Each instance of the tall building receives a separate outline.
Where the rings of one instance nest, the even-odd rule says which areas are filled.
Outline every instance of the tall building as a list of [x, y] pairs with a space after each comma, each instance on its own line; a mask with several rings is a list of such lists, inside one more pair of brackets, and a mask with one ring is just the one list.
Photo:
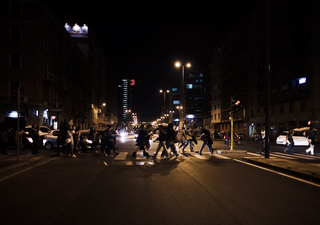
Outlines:
[[118, 80], [118, 98], [119, 102], [118, 104], [118, 108], [119, 116], [118, 114], [119, 121], [122, 125], [124, 127], [128, 129], [132, 128], [132, 126], [135, 126], [138, 122], [138, 118], [136, 106], [136, 97], [137, 99], [136, 86], [135, 79], [129, 78], [123, 78]]
[[[259, 133], [265, 124], [266, 113], [266, 94], [270, 93], [270, 137], [275, 138], [281, 131], [307, 126], [309, 120], [315, 127], [319, 127], [320, 113], [320, 101], [319, 94], [320, 76], [318, 76], [320, 68], [320, 60], [317, 53], [320, 49], [319, 38], [320, 32], [317, 26], [320, 22], [320, 17], [317, 11], [320, 5], [319, 1], [298, 2], [287, 4], [281, 1], [273, 1], [270, 6], [270, 17], [266, 17], [265, 4], [261, 5], [253, 14], [239, 23], [213, 50], [210, 65], [212, 99], [211, 103], [212, 125], [216, 131], [230, 130], [229, 114], [231, 106], [230, 101], [231, 97], [241, 102], [241, 110], [234, 115], [235, 122], [234, 131], [244, 133], [249, 137], [255, 132]], [[266, 41], [266, 36], [270, 34], [270, 92], [266, 85], [267, 74]], [[266, 33], [267, 18], [270, 20], [270, 33]]]
[[[82, 129], [88, 129], [93, 122], [102, 127], [107, 123], [117, 122], [117, 110], [106, 102], [108, 95], [105, 90], [107, 79], [110, 84], [106, 59], [90, 25], [82, 22], [75, 23], [70, 16], [70, 21], [57, 17], [45, 1], [40, 0], [28, 1], [3, 1], [2, 8], [1, 20], [2, 31], [1, 40], [0, 67], [2, 71], [2, 81], [0, 85], [0, 117], [10, 128], [17, 128], [17, 114], [19, 110], [20, 124], [20, 130], [26, 125], [34, 124], [51, 126], [57, 128], [60, 121], [72, 119], [74, 124]], [[112, 109], [111, 115], [106, 114], [106, 107]], [[20, 104], [18, 110], [18, 95]], [[116, 87], [116, 83], [112, 84]]]
[[202, 128], [203, 121], [203, 117], [204, 111], [203, 113], [204, 105], [204, 77], [202, 72], [186, 72], [185, 75], [186, 100], [186, 116], [187, 124], [189, 124], [189, 126], [198, 127]]
[[[195, 128], [200, 128], [203, 126], [203, 122], [204, 116], [203, 118], [204, 98], [204, 77], [202, 72], [189, 72], [189, 71], [185, 73], [184, 79], [184, 83], [186, 88], [185, 94], [186, 92], [186, 110], [185, 108], [186, 115], [184, 123], [188, 126]], [[174, 112], [172, 117], [174, 122], [178, 125], [177, 121], [178, 122], [183, 109], [179, 108], [182, 106], [180, 98], [181, 93], [180, 88], [174, 87], [171, 89], [172, 103], [172, 107]]]

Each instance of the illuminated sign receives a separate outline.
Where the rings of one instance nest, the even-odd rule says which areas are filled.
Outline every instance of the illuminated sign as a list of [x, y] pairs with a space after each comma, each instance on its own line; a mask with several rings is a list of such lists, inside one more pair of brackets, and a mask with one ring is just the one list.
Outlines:
[[306, 77], [301, 77], [303, 78], [299, 78], [299, 84], [303, 84], [306, 83]]
[[81, 28], [76, 22], [75, 25], [72, 27], [68, 25], [70, 24], [66, 23], [64, 27], [65, 27], [65, 28], [71, 36], [71, 37], [78, 38], [87, 38], [88, 36], [88, 28], [86, 24], [83, 24], [83, 25]]
[[133, 86], [135, 85], [135, 81], [136, 80], [132, 79], [130, 85]]

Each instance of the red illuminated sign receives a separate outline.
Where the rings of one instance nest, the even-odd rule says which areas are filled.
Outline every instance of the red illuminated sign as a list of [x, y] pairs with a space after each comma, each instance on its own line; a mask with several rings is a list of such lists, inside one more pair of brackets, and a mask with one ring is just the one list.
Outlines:
[[133, 86], [135, 85], [135, 81], [136, 80], [132, 79], [130, 85]]

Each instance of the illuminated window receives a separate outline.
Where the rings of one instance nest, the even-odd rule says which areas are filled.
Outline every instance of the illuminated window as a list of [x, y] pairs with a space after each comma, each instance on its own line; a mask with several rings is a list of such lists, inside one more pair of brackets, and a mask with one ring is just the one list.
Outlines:
[[180, 100], [175, 100], [174, 99], [173, 104], [176, 105], [180, 104]]
[[186, 89], [193, 89], [193, 84], [186, 84]]

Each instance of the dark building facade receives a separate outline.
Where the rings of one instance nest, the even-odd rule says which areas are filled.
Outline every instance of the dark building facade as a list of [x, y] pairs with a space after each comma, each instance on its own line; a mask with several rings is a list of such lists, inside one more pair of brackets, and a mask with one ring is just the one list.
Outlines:
[[[0, 85], [0, 102], [1, 106], [0, 113], [1, 120], [6, 122], [9, 127], [16, 128], [17, 123], [18, 99], [20, 95], [19, 102], [20, 130], [25, 125], [34, 124], [52, 126], [56, 129], [60, 121], [72, 119], [74, 124], [82, 129], [88, 129], [93, 122], [102, 127], [107, 123], [117, 122], [117, 101], [108, 101], [112, 90], [116, 92], [116, 85], [108, 73], [107, 61], [96, 38], [92, 29], [84, 23], [78, 25], [73, 22], [58, 18], [45, 1], [38, 0], [30, 1], [8, 1], [2, 3], [3, 12], [1, 16], [2, 33], [1, 38], [0, 68], [2, 69], [2, 81]], [[115, 87], [110, 89], [110, 93], [106, 92], [107, 83]], [[118, 98], [116, 94], [112, 94], [114, 98]], [[81, 35], [75, 37], [72, 33]], [[67, 28], [66, 23], [71, 24]]]
[[248, 137], [257, 132], [259, 133], [265, 124], [266, 112], [266, 93], [270, 93], [270, 114], [271, 138], [275, 138], [281, 131], [299, 127], [305, 127], [310, 120], [317, 128], [319, 124], [320, 111], [319, 84], [320, 79], [319, 72], [320, 68], [319, 53], [319, 30], [317, 26], [320, 22], [318, 1], [299, 2], [287, 4], [283, 1], [273, 1], [270, 6], [270, 42], [270, 92], [266, 86], [267, 72], [266, 41], [266, 10], [265, 5], [261, 5], [251, 16], [241, 21], [221, 42], [212, 52], [210, 67], [211, 85], [211, 122], [209, 126], [212, 130], [219, 131], [230, 130], [229, 114], [231, 106], [230, 101], [231, 97], [241, 101], [240, 111], [234, 115], [235, 124], [233, 129], [237, 132], [244, 133]]

